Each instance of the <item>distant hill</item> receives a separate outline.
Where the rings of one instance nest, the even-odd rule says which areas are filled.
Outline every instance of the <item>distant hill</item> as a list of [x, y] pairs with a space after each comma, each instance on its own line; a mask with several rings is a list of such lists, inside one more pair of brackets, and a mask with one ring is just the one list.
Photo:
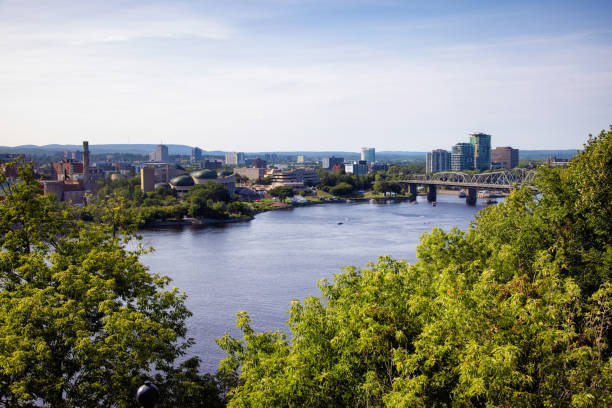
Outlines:
[[[0, 153], [15, 153], [33, 156], [51, 155], [59, 152], [81, 150], [83, 145], [69, 145], [51, 144], [42, 146], [30, 145], [25, 145], [13, 147], [0, 146]], [[356, 160], [360, 158], [360, 152], [324, 151], [278, 151], [274, 152], [246, 152], [247, 157], [256, 157], [271, 153], [280, 156], [293, 156], [302, 155], [311, 160], [331, 156], [342, 157], [348, 160]], [[155, 149], [156, 144], [98, 144], [89, 146], [91, 154], [131, 153], [136, 154], [148, 154]], [[578, 150], [568, 149], [564, 150], [519, 150], [519, 160], [541, 160], [554, 156], [558, 158], [573, 158]], [[376, 160], [387, 161], [403, 161], [425, 160], [426, 152], [392, 151], [376, 151]], [[192, 146], [174, 144], [168, 144], [169, 155], [190, 155]], [[203, 151], [204, 155], [222, 156], [226, 152], [220, 151]]]
[[565, 150], [519, 150], [519, 160], [543, 160], [547, 158], [554, 157], [566, 159], [570, 159], [576, 156], [578, 150], [574, 149], [567, 149]]

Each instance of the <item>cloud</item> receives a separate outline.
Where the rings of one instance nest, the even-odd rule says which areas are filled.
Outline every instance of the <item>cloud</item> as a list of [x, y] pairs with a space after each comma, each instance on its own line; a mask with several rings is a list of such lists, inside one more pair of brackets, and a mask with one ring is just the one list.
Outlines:
[[[601, 39], [608, 32], [568, 31], [561, 35], [555, 33], [496, 35], [454, 37], [440, 34], [423, 45], [420, 36], [398, 28], [380, 38], [374, 30], [355, 31], [350, 38], [306, 27], [269, 30], [266, 24], [243, 24], [226, 9], [223, 19], [211, 9], [196, 12], [170, 4], [138, 5], [130, 8], [105, 7], [96, 2], [96, 7], [84, 9], [0, 9], [0, 129], [4, 144], [78, 142], [85, 132], [91, 143], [124, 142], [128, 134], [133, 143], [166, 140], [214, 149], [243, 150], [313, 149], [358, 149], [360, 145], [375, 144], [378, 149], [424, 150], [434, 147], [448, 148], [471, 131], [485, 130], [495, 135], [494, 143], [521, 147], [579, 147], [585, 134], [606, 126], [612, 106], [608, 97], [612, 93], [611, 46]], [[338, 33], [346, 27], [337, 23]]]
[[[191, 13], [183, 8], [168, 6], [155, 7], [150, 5], [141, 5], [123, 8], [102, 7], [97, 3], [90, 3], [88, 8], [73, 10], [59, 7], [43, 14], [40, 9], [26, 7], [20, 8], [10, 2], [0, 6], [0, 45], [11, 47], [22, 45], [33, 47], [85, 45], [91, 43], [124, 42], [146, 39], [179, 39], [192, 38], [212, 40], [225, 40], [231, 37], [234, 31], [233, 27], [225, 21], [205, 15]], [[82, 2], [86, 5], [90, 2]]]

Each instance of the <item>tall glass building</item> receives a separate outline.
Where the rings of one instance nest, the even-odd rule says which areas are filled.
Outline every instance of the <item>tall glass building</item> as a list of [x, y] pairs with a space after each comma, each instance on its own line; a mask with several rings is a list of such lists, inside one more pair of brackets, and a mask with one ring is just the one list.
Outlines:
[[366, 147], [362, 147], [361, 150], [361, 160], [364, 160], [370, 162], [375, 162], [375, 148]]
[[491, 136], [487, 134], [481, 133], [470, 134], [470, 142], [474, 147], [474, 168], [477, 170], [486, 170], [490, 168], [491, 162]]
[[445, 171], [450, 170], [451, 166], [451, 153], [445, 150], [441, 149], [436, 149], [431, 152], [427, 153], [426, 158], [426, 172], [428, 173]]
[[452, 147], [451, 160], [451, 169], [454, 171], [470, 170], [474, 168], [474, 146], [470, 143], [458, 143]]

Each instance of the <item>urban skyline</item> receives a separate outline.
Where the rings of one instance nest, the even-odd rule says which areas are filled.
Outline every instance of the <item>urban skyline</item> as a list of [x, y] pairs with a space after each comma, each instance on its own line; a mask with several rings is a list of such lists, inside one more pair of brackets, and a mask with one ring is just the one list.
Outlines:
[[47, 144], [53, 140], [76, 144], [85, 137], [93, 144], [160, 140], [227, 151], [314, 150], [356, 150], [373, 142], [379, 151], [424, 151], [450, 144], [457, 136], [478, 130], [495, 135], [499, 145], [515, 145], [522, 149], [579, 148], [589, 132], [595, 134], [607, 127], [612, 106], [611, 33], [605, 28], [612, 13], [612, 3], [602, 1], [568, 2], [437, 2], [433, 4], [394, 1], [386, 2], [358, 1], [230, 2], [159, 1], [155, 3], [112, 1], [73, 2], [61, 0], [47, 6], [38, 2], [8, 0], [0, 3], [0, 52], [5, 56], [0, 72], [0, 126], [2, 145]]

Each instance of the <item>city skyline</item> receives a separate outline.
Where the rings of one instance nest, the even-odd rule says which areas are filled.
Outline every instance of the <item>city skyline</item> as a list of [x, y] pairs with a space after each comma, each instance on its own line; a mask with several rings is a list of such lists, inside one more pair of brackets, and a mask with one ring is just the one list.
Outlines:
[[608, 2], [519, 2], [490, 4], [481, 0], [458, 4], [446, 0], [433, 5], [393, 1], [195, 2], [56, 2], [52, 5], [12, 0], [0, 2], [0, 51], [4, 56], [0, 72], [0, 145], [77, 143], [86, 138], [91, 144], [164, 142], [227, 151], [359, 151], [361, 146], [374, 145], [377, 151], [426, 151], [449, 148], [470, 133], [481, 132], [494, 135], [493, 146], [513, 146], [523, 149], [580, 149], [587, 135], [608, 128], [612, 106], [611, 31], [606, 28], [612, 9]]

